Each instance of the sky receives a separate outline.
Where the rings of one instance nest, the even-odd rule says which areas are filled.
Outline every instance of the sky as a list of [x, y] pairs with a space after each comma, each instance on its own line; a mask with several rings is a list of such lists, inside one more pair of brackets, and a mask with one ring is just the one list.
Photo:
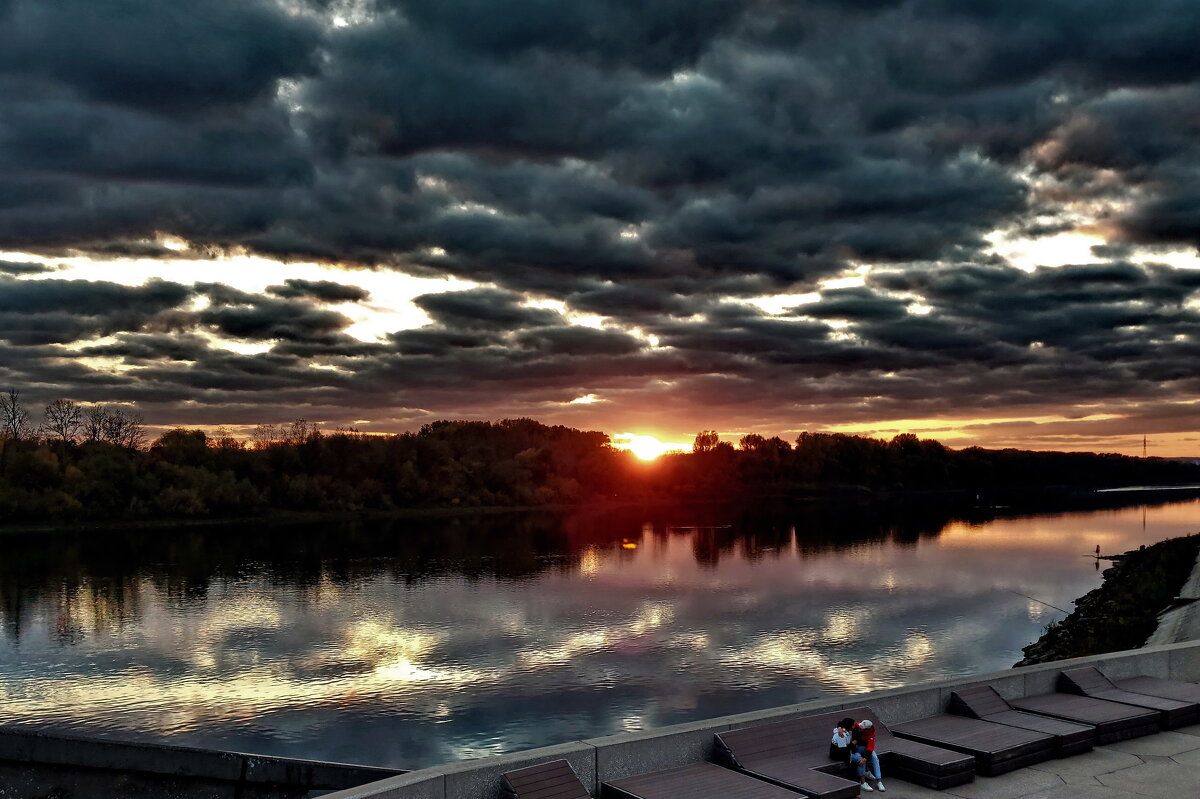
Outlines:
[[1166, 456], [1200, 455], [1200, 47], [1200, 5], [1190, 0], [806, 0], [191, 0], [0, 0], [0, 388], [15, 387], [34, 410], [55, 399], [134, 406], [152, 428], [224, 425], [236, 431], [299, 419], [374, 432], [412, 431], [433, 420], [532, 417], [544, 422], [687, 443], [700, 430], [794, 438], [800, 430], [932, 436], [950, 445], [1117, 451]]

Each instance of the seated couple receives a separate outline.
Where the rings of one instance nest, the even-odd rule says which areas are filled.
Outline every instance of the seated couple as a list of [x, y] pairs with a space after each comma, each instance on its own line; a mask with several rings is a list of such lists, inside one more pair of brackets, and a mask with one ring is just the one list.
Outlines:
[[[856, 768], [862, 791], [870, 792], [874, 790], [886, 791], [881, 774], [879, 760], [875, 750], [875, 731], [873, 723], [867, 719], [857, 722], [848, 717], [840, 721], [834, 729], [830, 745], [830, 757], [848, 763]], [[875, 789], [867, 781], [868, 768], [875, 781]]]

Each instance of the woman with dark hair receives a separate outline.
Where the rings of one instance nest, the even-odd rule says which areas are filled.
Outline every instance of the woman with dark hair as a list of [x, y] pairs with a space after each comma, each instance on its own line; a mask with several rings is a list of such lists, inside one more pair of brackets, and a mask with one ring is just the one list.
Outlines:
[[847, 717], [840, 721], [833, 731], [830, 746], [829, 755], [831, 760], [839, 761], [845, 763], [850, 763], [853, 750], [852, 745], [852, 735], [851, 731], [854, 725], [854, 719]]

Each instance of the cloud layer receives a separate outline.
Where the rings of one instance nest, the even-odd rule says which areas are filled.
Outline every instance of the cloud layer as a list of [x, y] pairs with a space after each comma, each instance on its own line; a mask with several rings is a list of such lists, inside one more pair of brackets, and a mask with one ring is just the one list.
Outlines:
[[[398, 430], [435, 417], [528, 415], [581, 426], [678, 432], [704, 427], [772, 433], [858, 422], [884, 431], [904, 420], [1040, 419], [1018, 430], [970, 428], [979, 440], [1037, 439], [1047, 446], [1125, 445], [1115, 433], [1155, 433], [1194, 443], [1198, 323], [1196, 248], [1200, 243], [1200, 61], [1192, 36], [1200, 10], [1186, 2], [803, 2], [659, 2], [643, 8], [612, 0], [518, 3], [507, 0], [198, 0], [185, 12], [140, 0], [46, 3], [0, 1], [0, 336], [6, 343], [0, 384], [22, 387], [38, 403], [56, 397], [140, 403], [153, 423], [252, 423], [301, 416]], [[400, 300], [366, 286], [380, 272], [461, 280], [461, 285]], [[278, 265], [252, 288], [208, 279], [204, 267], [252, 254]], [[401, 306], [428, 319], [424, 327], [394, 323], [365, 334], [355, 324]], [[73, 275], [82, 257], [112, 267], [107, 279]], [[297, 261], [327, 264], [324, 275], [286, 274]]]

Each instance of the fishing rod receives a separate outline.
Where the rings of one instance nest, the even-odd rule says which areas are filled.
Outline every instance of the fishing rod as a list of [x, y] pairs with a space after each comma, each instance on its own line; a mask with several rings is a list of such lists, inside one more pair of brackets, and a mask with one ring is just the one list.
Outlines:
[[1043, 601], [1036, 598], [1011, 589], [1004, 589], [1010, 592], [1059, 611], [1070, 616], [1070, 611], [1068, 611], [1059, 607]]

